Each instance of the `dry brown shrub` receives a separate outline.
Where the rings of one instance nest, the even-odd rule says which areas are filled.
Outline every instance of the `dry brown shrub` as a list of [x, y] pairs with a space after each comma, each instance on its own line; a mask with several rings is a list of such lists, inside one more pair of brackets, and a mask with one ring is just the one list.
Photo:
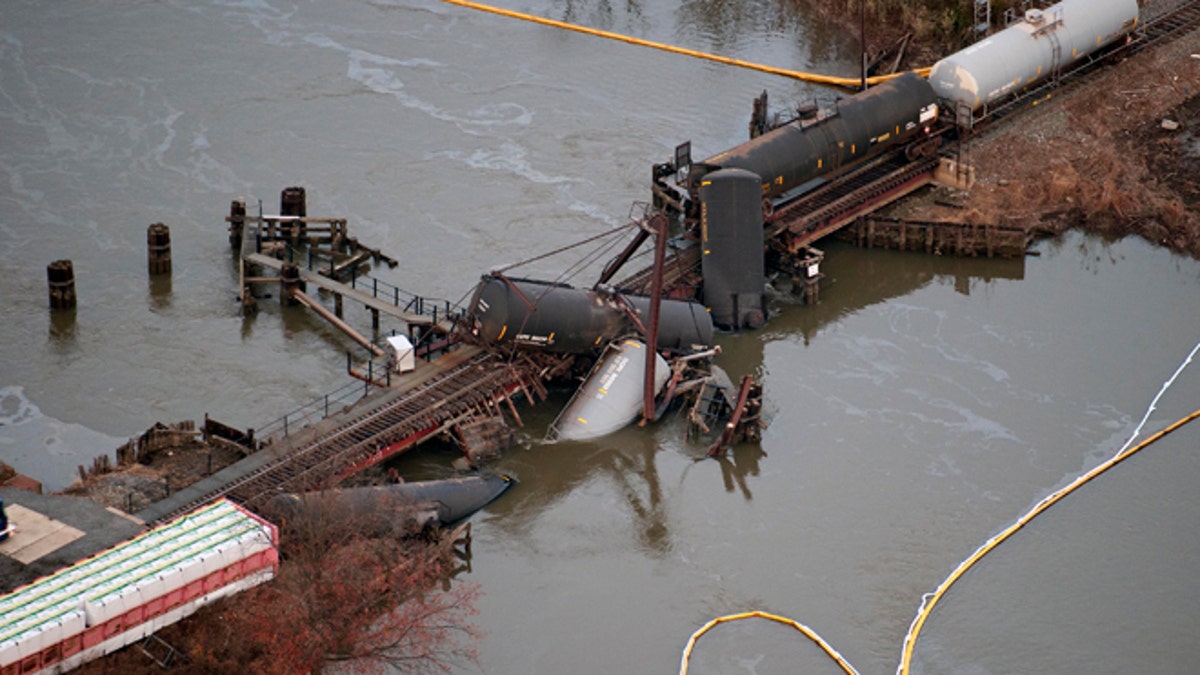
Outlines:
[[1074, 200], [1079, 187], [1080, 179], [1079, 175], [1075, 168], [1065, 161], [1060, 159], [1055, 159], [1048, 168], [1049, 177], [1046, 183], [1043, 205], [1053, 207], [1067, 202], [1068, 198]]
[[1173, 231], [1182, 229], [1189, 213], [1185, 206], [1178, 198], [1176, 198], [1160, 202], [1157, 206], [1157, 221], [1163, 225], [1166, 229]]

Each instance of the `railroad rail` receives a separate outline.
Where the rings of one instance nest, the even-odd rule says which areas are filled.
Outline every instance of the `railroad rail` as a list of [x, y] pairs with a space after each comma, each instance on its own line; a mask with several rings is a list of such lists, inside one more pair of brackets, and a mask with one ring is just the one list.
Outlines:
[[1178, 36], [1195, 28], [1200, 25], [1200, 1], [1192, 0], [1181, 5], [1171, 10], [1165, 11], [1146, 20], [1139, 32], [1142, 36], [1130, 47], [1134, 52], [1140, 51], [1161, 41]]
[[[939, 158], [908, 163], [898, 151], [882, 156], [768, 213], [765, 219], [765, 238], [777, 249], [794, 254], [889, 203], [933, 181], [940, 162], [958, 163], [953, 151], [945, 150]], [[963, 125], [972, 137], [980, 137], [1016, 113], [1081, 82], [1083, 77], [1113, 58], [1127, 57], [1153, 46], [1185, 34], [1200, 26], [1200, 0], [1192, 0], [1150, 16], [1143, 22], [1134, 40], [1089, 60], [990, 110], [979, 120], [974, 119]], [[700, 256], [690, 248], [669, 253], [666, 268], [672, 279], [685, 279], [686, 283], [668, 281], [667, 286], [678, 294], [695, 287], [700, 274]], [[651, 270], [647, 269], [631, 275], [618, 286], [634, 292], [648, 292]]]
[[981, 119], [972, 119], [963, 125], [976, 135], [989, 131], [999, 121], [1030, 108], [1030, 102], [1037, 103], [1069, 90], [1084, 80], [1083, 76], [1093, 72], [1112, 59], [1127, 58], [1151, 47], [1178, 37], [1200, 26], [1200, 0], [1191, 0], [1172, 9], [1164, 11], [1145, 20], [1135, 33], [1134, 39], [1087, 59], [1033, 88], [1005, 101], [997, 107], [989, 109]]
[[449, 429], [460, 422], [498, 414], [500, 403], [520, 393], [532, 402], [533, 396], [546, 393], [531, 362], [502, 362], [498, 356], [472, 347], [463, 347], [453, 354], [457, 362], [436, 376], [405, 390], [382, 392], [345, 410], [286, 438], [276, 439], [254, 454], [207, 479], [150, 506], [136, 516], [147, 522], [163, 522], [224, 495], [249, 508], [261, 507], [271, 497], [281, 492], [300, 492], [327, 488], [352, 474], [406, 450]]
[[894, 160], [880, 162], [844, 178], [806, 199], [802, 199], [772, 214], [767, 220], [766, 238], [794, 255], [807, 246], [853, 222], [859, 217], [877, 209], [932, 182], [941, 160], [936, 157], [912, 163], [898, 163]]

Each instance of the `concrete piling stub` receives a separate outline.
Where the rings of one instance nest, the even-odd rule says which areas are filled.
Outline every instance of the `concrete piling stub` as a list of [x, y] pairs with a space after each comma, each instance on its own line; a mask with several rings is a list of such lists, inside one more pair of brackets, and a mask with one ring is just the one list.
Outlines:
[[58, 260], [49, 264], [47, 270], [50, 308], [55, 309], [72, 309], [76, 307], [76, 300], [75, 283], [72, 260]]

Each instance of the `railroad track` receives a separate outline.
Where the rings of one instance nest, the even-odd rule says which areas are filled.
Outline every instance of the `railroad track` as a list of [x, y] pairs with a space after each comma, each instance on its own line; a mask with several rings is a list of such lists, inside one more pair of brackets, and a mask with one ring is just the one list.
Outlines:
[[432, 380], [333, 426], [313, 426], [276, 446], [264, 448], [259, 453], [273, 453], [276, 458], [248, 474], [177, 506], [155, 520], [166, 521], [224, 495], [248, 507], [260, 506], [273, 496], [282, 492], [299, 492], [327, 487], [349, 472], [389, 456], [388, 448], [407, 440], [414, 444], [436, 433], [464, 416], [491, 406], [497, 396], [515, 389], [537, 388], [532, 375], [518, 365], [497, 363], [498, 357], [486, 352], [481, 352]]
[[1139, 32], [1142, 36], [1132, 47], [1134, 51], [1140, 51], [1161, 41], [1178, 36], [1195, 28], [1200, 25], [1200, 1], [1192, 1], [1148, 18]]
[[776, 208], [765, 218], [766, 239], [772, 239], [806, 219], [818, 213], [825, 213], [848, 198], [865, 190], [870, 191], [874, 185], [903, 170], [909, 165], [900, 152], [892, 152], [874, 160], [869, 163], [833, 180], [811, 192]]
[[841, 228], [856, 218], [929, 183], [940, 161], [939, 156], [898, 165], [892, 162], [884, 162], [862, 175], [852, 178], [840, 189], [814, 196], [813, 203], [804, 207], [789, 207], [782, 216], [770, 219], [766, 239], [780, 243], [793, 254]]
[[[667, 295], [671, 296], [671, 290], [697, 286], [701, 280], [701, 258], [699, 244], [686, 248], [678, 248], [670, 250], [664, 260], [663, 286]], [[613, 286], [623, 291], [632, 293], [649, 294], [653, 276], [653, 264], [628, 277]]]
[[[495, 402], [496, 392], [536, 385], [536, 378], [513, 365], [500, 366], [489, 353], [480, 353], [430, 382], [330, 429], [314, 427], [297, 435], [306, 441], [260, 452], [275, 452], [280, 456], [252, 473], [179, 506], [157, 520], [164, 521], [224, 495], [247, 505], [258, 505], [278, 492], [310, 490], [326, 486], [354, 468], [366, 465], [388, 448], [407, 439], [416, 443], [475, 410]], [[902, 190], [907, 191], [933, 171], [938, 159], [907, 163], [897, 152], [870, 162], [771, 212], [765, 220], [767, 240], [775, 241], [787, 237], [785, 247], [794, 251], [841, 228], [857, 212]], [[1023, 105], [1075, 85], [1113, 56], [1128, 56], [1186, 34], [1200, 25], [1200, 0], [1193, 0], [1146, 19], [1133, 41], [1075, 68], [990, 112], [983, 132], [1015, 112], [1032, 106]], [[698, 283], [700, 264], [699, 247], [674, 250], [666, 261], [666, 287], [680, 289]], [[653, 271], [645, 268], [617, 285], [634, 292], [647, 292]]]
[[1013, 98], [990, 110], [984, 118], [973, 123], [972, 135], [978, 137], [990, 132], [1000, 121], [1031, 108], [1030, 102], [1035, 102], [1066, 92], [1085, 81], [1085, 77], [1115, 59], [1127, 58], [1159, 44], [1175, 39], [1200, 26], [1200, 0], [1192, 0], [1147, 18], [1135, 33], [1135, 39], [1082, 62], [1022, 94]]

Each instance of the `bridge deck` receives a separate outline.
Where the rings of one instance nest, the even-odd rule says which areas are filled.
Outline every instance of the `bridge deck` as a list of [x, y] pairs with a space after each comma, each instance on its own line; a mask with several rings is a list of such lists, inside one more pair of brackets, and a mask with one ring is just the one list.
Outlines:
[[498, 414], [500, 402], [519, 393], [529, 397], [531, 392], [544, 393], [533, 368], [524, 362], [507, 362], [474, 346], [463, 346], [395, 381], [390, 388], [376, 390], [356, 402], [304, 428], [270, 440], [262, 449], [217, 473], [175, 493], [135, 515], [147, 523], [164, 521], [224, 495], [250, 508], [259, 507], [271, 496], [280, 492], [300, 492], [330, 487], [345, 477], [406, 450], [449, 429], [460, 422]]

